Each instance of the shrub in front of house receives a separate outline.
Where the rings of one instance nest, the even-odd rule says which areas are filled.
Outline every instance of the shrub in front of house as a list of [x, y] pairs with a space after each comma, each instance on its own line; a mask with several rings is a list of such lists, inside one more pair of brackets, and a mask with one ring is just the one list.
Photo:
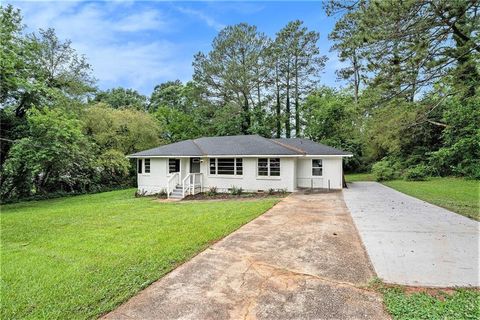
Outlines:
[[386, 181], [395, 179], [399, 177], [400, 175], [400, 166], [396, 162], [388, 160], [389, 159], [385, 159], [375, 163], [372, 167], [372, 173], [374, 176], [376, 181]]
[[236, 186], [232, 186], [230, 190], [230, 193], [233, 195], [241, 195], [243, 192], [243, 188], [237, 188]]
[[413, 167], [406, 170], [403, 175], [403, 178], [408, 181], [423, 181], [427, 179], [430, 176], [431, 172], [431, 168], [426, 165], [422, 164]]
[[211, 187], [204, 193], [208, 196], [214, 196], [218, 194], [218, 191], [216, 186], [213, 186]]

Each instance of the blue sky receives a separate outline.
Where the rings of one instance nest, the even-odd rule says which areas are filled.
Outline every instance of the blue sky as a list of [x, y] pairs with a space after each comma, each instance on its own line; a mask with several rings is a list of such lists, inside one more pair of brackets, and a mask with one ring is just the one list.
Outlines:
[[334, 24], [334, 19], [326, 16], [320, 1], [297, 2], [259, 2], [255, 1], [243, 2], [184, 2], [146, 1], [142, 2], [124, 1], [109, 1], [95, 2], [73, 1], [42, 2], [36, 1], [10, 1], [8, 2], [21, 9], [24, 17], [24, 22], [28, 27], [27, 31], [34, 31], [40, 28], [54, 27], [60, 39], [71, 39], [74, 47], [80, 54], [85, 54], [91, 64], [101, 90], [119, 86], [133, 88], [144, 94], [150, 94], [155, 85], [165, 81], [178, 79], [185, 81], [191, 80], [193, 55], [199, 51], [207, 52], [210, 48], [213, 39], [221, 28], [228, 25], [244, 22], [258, 26], [259, 30], [272, 37], [279, 30], [291, 20], [301, 19], [308, 28], [320, 32], [319, 46], [322, 53], [330, 57], [321, 79], [323, 84], [334, 86], [341, 85], [336, 81], [335, 70], [340, 66], [335, 53], [329, 51], [331, 44], [327, 37]]

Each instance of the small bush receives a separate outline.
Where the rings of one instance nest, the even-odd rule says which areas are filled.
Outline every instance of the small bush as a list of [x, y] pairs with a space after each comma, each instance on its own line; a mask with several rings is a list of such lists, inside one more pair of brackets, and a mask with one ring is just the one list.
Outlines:
[[167, 193], [166, 189], [162, 189], [156, 194], [157, 198], [167, 198]]
[[386, 181], [395, 179], [399, 177], [399, 173], [400, 169], [397, 163], [387, 160], [381, 160], [373, 165], [372, 168], [372, 173], [374, 176], [376, 181]]
[[271, 195], [275, 194], [275, 189], [274, 188], [270, 188], [269, 190], [268, 188], [268, 194]]
[[236, 186], [232, 186], [230, 190], [230, 193], [233, 195], [241, 195], [243, 192], [243, 188], [237, 188]]
[[403, 175], [404, 179], [408, 181], [422, 181], [426, 180], [426, 178], [430, 176], [431, 169], [428, 166], [421, 164], [406, 170]]
[[141, 191], [137, 190], [135, 193], [135, 196], [136, 198], [141, 197], [145, 197], [147, 193], [147, 191], [142, 189]]
[[277, 192], [283, 195], [284, 195], [288, 192], [286, 188], [281, 188], [283, 189], [278, 189]]
[[214, 187], [211, 187], [207, 190], [205, 194], [208, 196], [214, 196], [218, 194], [217, 187], [213, 186]]

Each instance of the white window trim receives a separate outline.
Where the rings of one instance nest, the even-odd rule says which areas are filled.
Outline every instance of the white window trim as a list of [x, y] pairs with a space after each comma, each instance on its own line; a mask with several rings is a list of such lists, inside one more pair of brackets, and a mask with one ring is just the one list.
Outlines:
[[[142, 171], [144, 176], [150, 176], [152, 171], [152, 162], [150, 158], [144, 158], [143, 161], [143, 171]], [[146, 169], [145, 162], [145, 161], [148, 159], [150, 163], [150, 171], [147, 173], [146, 174], [145, 167]]]
[[[263, 180], [261, 179], [268, 180], [280, 180], [282, 176], [282, 171], [281, 164], [282, 162], [280, 157], [260, 157], [256, 159], [256, 176], [257, 180]], [[271, 176], [270, 171], [270, 159], [279, 159], [280, 167], [280, 174], [277, 176]], [[267, 159], [267, 174], [269, 174], [265, 176], [259, 175], [259, 173], [258, 168], [259, 170], [258, 163], [259, 159]]]
[[[323, 159], [319, 158], [312, 158], [310, 163], [311, 165], [311, 172], [310, 172], [312, 177], [315, 178], [323, 178]], [[313, 169], [316, 168], [321, 168], [321, 170], [322, 174], [320, 175], [313, 175]], [[321, 167], [314, 167], [313, 165], [313, 161], [316, 160], [320, 160], [321, 162]]]
[[[180, 174], [182, 170], [182, 159], [177, 157], [168, 157], [170, 158], [166, 158], [166, 175], [167, 177], [172, 176], [172, 175], [177, 173]], [[179, 161], [179, 170], [178, 172], [174, 172], [170, 173], [169, 170], [169, 160], [172, 159], [178, 159]]]
[[[207, 159], [208, 167], [208, 168], [207, 172], [208, 176], [214, 177], [225, 178], [235, 178], [239, 179], [243, 178], [244, 169], [244, 165], [245, 161], [240, 157], [232, 157], [234, 160], [234, 174], [230, 175], [226, 174], [218, 174], [218, 157], [212, 157]], [[242, 174], [237, 174], [237, 159], [242, 159]], [[210, 162], [211, 158], [215, 160], [215, 173], [211, 173], [210, 170]], [[227, 157], [222, 157], [219, 159], [224, 159]]]
[[[152, 162], [150, 158], [138, 158], [137, 161], [137, 175], [142, 176], [150, 176], [152, 171]], [[146, 159], [150, 159], [150, 172], [148, 173], [145, 172], [145, 161]], [[142, 172], [140, 173], [138, 173], [138, 161], [141, 160], [142, 162], [141, 166], [142, 170]]]

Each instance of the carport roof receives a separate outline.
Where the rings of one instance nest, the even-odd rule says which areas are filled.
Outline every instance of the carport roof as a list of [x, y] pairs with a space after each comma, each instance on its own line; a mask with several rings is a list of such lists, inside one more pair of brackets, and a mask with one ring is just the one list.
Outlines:
[[237, 136], [203, 137], [198, 139], [188, 140], [161, 146], [132, 154], [128, 157], [134, 158], [141, 157], [181, 157], [190, 156], [194, 157], [209, 156], [252, 156], [256, 155], [275, 156], [330, 155], [349, 156], [352, 154], [328, 146], [305, 139], [269, 139], [256, 135], [239, 135]]

